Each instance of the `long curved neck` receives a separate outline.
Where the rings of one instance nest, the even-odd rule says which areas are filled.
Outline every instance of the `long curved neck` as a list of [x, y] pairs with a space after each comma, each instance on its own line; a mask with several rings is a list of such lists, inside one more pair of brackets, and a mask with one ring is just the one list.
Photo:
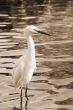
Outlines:
[[35, 47], [34, 42], [31, 36], [30, 35], [27, 39], [28, 49], [28, 54], [31, 54], [29, 55], [35, 57]]

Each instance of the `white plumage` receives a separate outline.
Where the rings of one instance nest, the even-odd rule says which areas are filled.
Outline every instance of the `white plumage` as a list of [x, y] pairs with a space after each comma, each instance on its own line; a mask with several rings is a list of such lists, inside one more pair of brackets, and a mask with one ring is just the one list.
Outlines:
[[[27, 84], [31, 81], [32, 77], [33, 74], [36, 68], [36, 64], [35, 53], [35, 47], [34, 42], [32, 38], [32, 33], [38, 33], [38, 32], [46, 35], [50, 35], [46, 33], [40, 31], [36, 26], [30, 25], [31, 26], [27, 26], [23, 31], [23, 34], [27, 41], [28, 48], [26, 53], [23, 53], [25, 54], [21, 57], [20, 57], [13, 70], [13, 83], [16, 88], [21, 88], [21, 110], [22, 110], [22, 88], [24, 83], [26, 86], [26, 93], [25, 91], [26, 98], [27, 96]], [[28, 101], [28, 98], [27, 99]]]
[[34, 42], [31, 35], [33, 34], [31, 33], [36, 33], [35, 29], [36, 30], [39, 30], [34, 26], [29, 26], [25, 28], [24, 31], [24, 38], [25, 36], [27, 41], [28, 47], [28, 49], [25, 54], [24, 52], [24, 56], [21, 57], [18, 61], [18, 62], [14, 68], [13, 73], [13, 82], [15, 87], [17, 88], [18, 87], [22, 87], [24, 83], [25, 84], [28, 84], [31, 79], [36, 67], [35, 51], [35, 47]]

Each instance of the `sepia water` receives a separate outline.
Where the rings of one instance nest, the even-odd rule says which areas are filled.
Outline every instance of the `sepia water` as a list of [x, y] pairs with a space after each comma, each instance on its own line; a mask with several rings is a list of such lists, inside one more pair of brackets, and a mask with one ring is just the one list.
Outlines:
[[[23, 28], [27, 25], [34, 24], [34, 25], [39, 27], [40, 28], [45, 32], [49, 33], [50, 35], [51, 36], [40, 35], [42, 34], [33, 35], [33, 38], [35, 43], [36, 53], [37, 69], [28, 87], [28, 101], [27, 108], [25, 108], [26, 99], [25, 94], [25, 85], [23, 88], [23, 110], [73, 110], [73, 0], [27, 0], [23, 1], [14, 3], [14, 1], [10, 3], [2, 4], [0, 6], [0, 110], [14, 110], [12, 109], [18, 110], [19, 107], [20, 109], [20, 88], [19, 90], [14, 88], [12, 84], [12, 77], [13, 71], [15, 64], [22, 55], [26, 54], [27, 43], [24, 36], [20, 33]], [[15, 32], [17, 30], [20, 32]]]

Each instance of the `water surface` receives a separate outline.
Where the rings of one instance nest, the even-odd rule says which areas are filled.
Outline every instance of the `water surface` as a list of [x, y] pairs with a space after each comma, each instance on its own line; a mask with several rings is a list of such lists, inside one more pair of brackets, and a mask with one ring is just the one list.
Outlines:
[[[38, 0], [40, 1], [32, 0], [27, 2], [26, 0], [23, 2], [18, 2], [14, 3], [14, 2], [6, 4], [1, 4], [0, 13], [0, 109], [3, 110], [13, 110], [13, 106], [19, 108], [20, 106], [20, 90], [16, 90], [12, 85], [12, 75], [14, 67], [15, 64], [18, 60], [20, 56], [25, 54], [27, 46], [26, 41], [20, 33], [15, 33], [14, 30], [21, 30], [28, 25], [33, 24], [37, 26], [47, 33], [50, 33], [50, 36], [46, 36], [38, 34], [37, 35], [33, 35], [33, 38], [35, 43], [36, 51], [37, 67], [37, 71], [35, 72], [31, 82], [29, 85], [28, 90], [28, 99], [29, 97], [27, 108], [29, 110], [72, 110], [73, 106], [73, 56], [73, 48], [72, 50], [73, 44], [73, 1], [71, 0], [42, 0], [44, 1]], [[25, 86], [23, 89], [23, 109], [25, 109], [25, 104], [26, 100], [25, 95]]]

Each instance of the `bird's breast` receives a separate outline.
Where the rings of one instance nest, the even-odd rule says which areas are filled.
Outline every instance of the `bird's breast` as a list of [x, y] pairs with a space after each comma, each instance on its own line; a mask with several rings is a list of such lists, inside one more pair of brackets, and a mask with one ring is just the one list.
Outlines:
[[35, 70], [36, 66], [35, 56], [31, 57], [30, 55], [26, 61], [26, 62], [24, 69], [24, 73], [25, 71], [24, 75], [24, 79], [26, 76], [26, 79], [25, 79], [27, 83], [30, 81]]

